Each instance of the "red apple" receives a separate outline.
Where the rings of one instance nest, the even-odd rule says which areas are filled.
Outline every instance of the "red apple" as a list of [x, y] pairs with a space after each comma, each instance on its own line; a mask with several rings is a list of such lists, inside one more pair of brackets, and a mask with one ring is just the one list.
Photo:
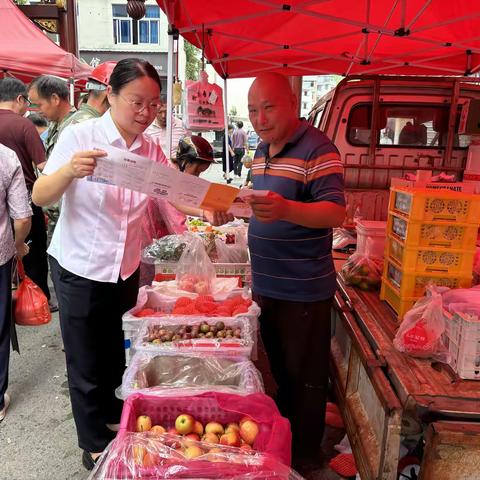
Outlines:
[[223, 434], [220, 438], [220, 444], [226, 445], [232, 447], [239, 447], [241, 444], [241, 440], [240, 435], [237, 431], [233, 430], [228, 433]]
[[218, 444], [219, 442], [219, 436], [211, 432], [208, 432], [210, 433], [206, 433], [202, 438], [202, 441], [213, 444]]
[[254, 442], [259, 432], [259, 428], [257, 424], [252, 420], [246, 420], [241, 424], [240, 429], [240, 435], [243, 440], [249, 445], [253, 445]]
[[236, 423], [230, 423], [226, 426], [225, 431], [225, 433], [227, 433], [233, 430], [239, 431], [240, 429], [239, 425]]
[[149, 431], [152, 427], [152, 422], [150, 417], [146, 415], [141, 415], [137, 418], [136, 425], [136, 431], [139, 432]]
[[193, 431], [195, 433], [201, 437], [202, 436], [204, 432], [204, 428], [202, 424], [198, 421], [195, 421]]
[[200, 456], [204, 454], [203, 450], [199, 447], [195, 445], [190, 445], [192, 446], [187, 447], [184, 452], [184, 456], [188, 459], [192, 459]]
[[209, 422], [205, 427], [205, 433], [213, 433], [219, 435], [223, 434], [224, 433], [224, 429], [222, 425], [220, 423], [216, 422]]
[[184, 435], [191, 433], [194, 430], [195, 420], [191, 415], [186, 414], [182, 414], [177, 417], [177, 418], [175, 422], [175, 428], [179, 434]]
[[186, 447], [193, 445], [195, 445], [195, 442], [199, 442], [200, 440], [200, 438], [198, 434], [194, 433], [192, 433], [185, 435], [183, 438], [182, 444]]

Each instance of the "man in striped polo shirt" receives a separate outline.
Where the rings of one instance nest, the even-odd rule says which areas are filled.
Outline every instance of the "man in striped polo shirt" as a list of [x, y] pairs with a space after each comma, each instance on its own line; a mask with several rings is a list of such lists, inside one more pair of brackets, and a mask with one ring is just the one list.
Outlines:
[[330, 311], [335, 290], [335, 271], [331, 253], [332, 241], [332, 228], [342, 225], [345, 214], [343, 169], [338, 150], [324, 134], [297, 116], [297, 100], [285, 76], [269, 73], [257, 77], [249, 90], [248, 103], [250, 121], [262, 141], [257, 149], [252, 168], [253, 189], [271, 191], [267, 196], [252, 196], [251, 203], [253, 214], [249, 229], [249, 245], [251, 255], [254, 297], [262, 309], [260, 320], [262, 337], [278, 387], [277, 402], [281, 411], [292, 422], [293, 452], [296, 465], [309, 459], [315, 460], [319, 452], [323, 432], [327, 391], [330, 336]]

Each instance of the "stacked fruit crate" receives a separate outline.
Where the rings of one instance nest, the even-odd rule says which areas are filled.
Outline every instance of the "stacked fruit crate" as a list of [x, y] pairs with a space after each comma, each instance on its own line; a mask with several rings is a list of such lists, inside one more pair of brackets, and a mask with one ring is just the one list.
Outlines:
[[400, 319], [425, 292], [425, 286], [430, 283], [451, 288], [467, 288], [471, 286], [473, 262], [480, 219], [480, 196], [469, 192], [464, 184], [430, 184], [419, 187], [408, 182], [397, 181], [392, 184], [390, 195], [385, 258], [380, 297], [394, 309]]

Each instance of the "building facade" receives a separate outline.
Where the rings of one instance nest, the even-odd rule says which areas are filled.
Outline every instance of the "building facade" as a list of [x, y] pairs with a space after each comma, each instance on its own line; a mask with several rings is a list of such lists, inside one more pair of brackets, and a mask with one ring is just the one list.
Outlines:
[[317, 101], [337, 85], [341, 77], [334, 75], [321, 75], [317, 76], [304, 76], [302, 80], [301, 107], [301, 117], [307, 117], [310, 111]]

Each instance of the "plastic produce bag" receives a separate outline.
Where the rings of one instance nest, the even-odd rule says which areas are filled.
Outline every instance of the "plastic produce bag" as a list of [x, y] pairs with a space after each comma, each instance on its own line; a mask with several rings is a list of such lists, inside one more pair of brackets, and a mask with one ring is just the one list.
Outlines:
[[194, 292], [201, 295], [206, 295], [212, 293], [212, 283], [216, 278], [216, 274], [215, 269], [205, 250], [202, 240], [196, 237], [192, 237], [181, 256], [176, 271], [176, 281], [179, 289], [189, 292]]
[[203, 354], [195, 355], [167, 354], [163, 351], [161, 355], [138, 352], [132, 358], [128, 367], [123, 376], [122, 386], [117, 390], [117, 397], [124, 399], [134, 393], [140, 393], [159, 396], [178, 396], [180, 388], [182, 395], [194, 395], [208, 391], [218, 391], [243, 395], [264, 391], [262, 377], [251, 361], [207, 356]]
[[[171, 479], [213, 479], [236, 480], [302, 480], [301, 476], [269, 454], [204, 442], [188, 440], [189, 447], [181, 447], [187, 443], [179, 441], [179, 437], [168, 434], [153, 435], [146, 432], [138, 433], [128, 432], [116, 438], [107, 448], [90, 474], [87, 480], [128, 480], [141, 479], [154, 480], [166, 478]], [[198, 453], [199, 457], [187, 458]]]
[[427, 296], [418, 300], [412, 309], [406, 314], [394, 339], [393, 343], [396, 349], [418, 358], [429, 358], [443, 362], [448, 363], [450, 359], [450, 355], [443, 341], [442, 335], [445, 333], [445, 313], [443, 309], [442, 295], [433, 286], [427, 286]]
[[224, 238], [215, 238], [216, 249], [219, 263], [248, 263], [248, 253], [247, 240], [244, 229], [237, 229], [237, 232], [226, 233]]
[[342, 269], [342, 273], [345, 279], [346, 284], [358, 287], [362, 290], [366, 291], [371, 290], [375, 290], [379, 288], [381, 283], [382, 270], [383, 266], [383, 259], [378, 257], [365, 255], [366, 254], [356, 253], [349, 257]]
[[48, 303], [48, 299], [43, 292], [25, 273], [22, 261], [17, 258], [17, 263], [18, 275], [20, 282], [14, 296], [15, 304], [14, 313], [16, 325], [25, 326], [37, 326], [46, 324], [51, 321], [51, 314]]
[[188, 237], [184, 235], [168, 235], [158, 239], [154, 240], [152, 244], [144, 248], [142, 254], [142, 261], [146, 263], [153, 264], [159, 262], [178, 262], [188, 242]]

